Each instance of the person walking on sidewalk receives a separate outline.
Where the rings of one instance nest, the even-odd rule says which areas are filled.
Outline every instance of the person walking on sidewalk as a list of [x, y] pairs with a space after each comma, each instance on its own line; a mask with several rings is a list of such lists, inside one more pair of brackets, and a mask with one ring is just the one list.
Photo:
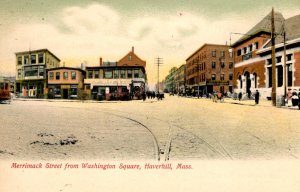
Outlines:
[[300, 111], [300, 90], [299, 88], [298, 97], [298, 107]]
[[239, 101], [241, 101], [242, 97], [242, 93], [241, 91], [238, 95]]
[[255, 99], [255, 103], [258, 104], [259, 104], [259, 97], [260, 95], [258, 90], [256, 90]]

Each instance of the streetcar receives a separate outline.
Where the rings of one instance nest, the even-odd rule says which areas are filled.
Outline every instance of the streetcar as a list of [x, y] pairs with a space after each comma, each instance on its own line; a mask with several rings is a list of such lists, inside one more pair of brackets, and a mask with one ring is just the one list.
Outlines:
[[0, 103], [6, 102], [10, 102], [11, 97], [10, 88], [10, 82], [6, 80], [0, 80]]

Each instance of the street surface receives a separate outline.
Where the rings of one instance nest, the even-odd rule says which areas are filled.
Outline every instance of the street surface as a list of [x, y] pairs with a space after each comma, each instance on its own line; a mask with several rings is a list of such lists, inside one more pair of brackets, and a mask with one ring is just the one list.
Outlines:
[[127, 101], [108, 102], [47, 100], [14, 100], [9, 104], [0, 104], [0, 159], [31, 159], [40, 160], [75, 159], [143, 160], [185, 160], [214, 159], [218, 160], [281, 159], [298, 159], [300, 155], [300, 111], [273, 107], [269, 101], [262, 101], [258, 106], [246, 104], [253, 101], [234, 101], [238, 104], [232, 104], [232, 100], [227, 100], [223, 103], [214, 103], [208, 99], [187, 98], [175, 96], [167, 96], [165, 100]]

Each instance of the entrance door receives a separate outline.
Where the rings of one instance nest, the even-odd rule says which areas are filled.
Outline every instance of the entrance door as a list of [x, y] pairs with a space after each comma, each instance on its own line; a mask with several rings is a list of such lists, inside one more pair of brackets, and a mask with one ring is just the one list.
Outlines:
[[248, 72], [245, 73], [246, 81], [246, 92], [249, 93], [250, 93], [251, 84], [250, 73]]
[[68, 89], [63, 89], [63, 99], [68, 99]]

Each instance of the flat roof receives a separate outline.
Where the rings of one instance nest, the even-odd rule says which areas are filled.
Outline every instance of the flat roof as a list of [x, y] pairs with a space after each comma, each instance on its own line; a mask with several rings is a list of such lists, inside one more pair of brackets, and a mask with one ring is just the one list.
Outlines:
[[16, 52], [15, 55], [24, 54], [28, 54], [36, 52], [48, 52], [49, 53], [59, 61], [61, 60], [55, 55], [47, 49], [36, 49], [38, 50], [33, 50], [18, 52]]

